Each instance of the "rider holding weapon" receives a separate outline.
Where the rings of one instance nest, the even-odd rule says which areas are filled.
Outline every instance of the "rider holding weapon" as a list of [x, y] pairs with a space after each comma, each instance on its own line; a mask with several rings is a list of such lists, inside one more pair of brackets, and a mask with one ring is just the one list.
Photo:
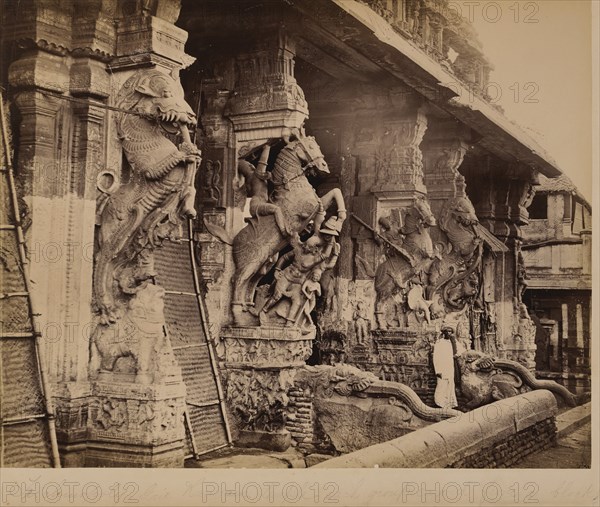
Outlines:
[[268, 159], [270, 151], [270, 145], [266, 144], [263, 148], [260, 158], [256, 167], [251, 163], [244, 159], [239, 159], [238, 164], [238, 172], [244, 176], [247, 195], [251, 197], [249, 210], [251, 215], [257, 218], [261, 216], [273, 215], [276, 223], [279, 229], [284, 236], [289, 236], [290, 232], [279, 206], [269, 202], [268, 182], [271, 178], [271, 174], [266, 169]]

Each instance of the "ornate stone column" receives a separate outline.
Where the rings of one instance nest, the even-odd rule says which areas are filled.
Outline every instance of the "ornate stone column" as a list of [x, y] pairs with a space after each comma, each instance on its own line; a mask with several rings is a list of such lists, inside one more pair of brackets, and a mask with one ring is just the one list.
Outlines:
[[[359, 162], [358, 179], [359, 183], [358, 196], [354, 198], [354, 212], [373, 229], [377, 229], [380, 218], [385, 218], [412, 204], [414, 199], [427, 193], [424, 181], [422, 152], [420, 146], [427, 129], [427, 115], [421, 101], [410, 90], [398, 89], [384, 92], [376, 87], [364, 87], [355, 92], [361, 94], [360, 101], [365, 107], [358, 112], [356, 118], [356, 128], [352, 153]], [[372, 240], [372, 233], [354, 223], [353, 230], [358, 242], [358, 255], [374, 265], [379, 252]]]
[[83, 9], [75, 9], [72, 2], [53, 2], [33, 1], [9, 6], [9, 22], [16, 28], [7, 32], [5, 42], [13, 48], [15, 56], [9, 67], [9, 95], [14, 101], [21, 115], [17, 164], [22, 192], [28, 214], [27, 246], [31, 257], [30, 275], [34, 283], [33, 299], [36, 311], [40, 312], [41, 329], [48, 362], [45, 366], [53, 385], [57, 416], [57, 431], [62, 461], [65, 466], [83, 466], [86, 446], [90, 388], [88, 380], [89, 337], [93, 325], [91, 307], [96, 188], [96, 177], [101, 167], [105, 167], [104, 139], [107, 115], [102, 106], [110, 95], [110, 85], [104, 64], [114, 51], [115, 36], [112, 18], [116, 2], [94, 3]]
[[[210, 150], [223, 150], [228, 137], [226, 153], [220, 152], [226, 161], [227, 183], [232, 189], [227, 196], [227, 216], [223, 217], [223, 224], [232, 238], [245, 226], [243, 210], [246, 204], [245, 185], [240, 185], [240, 176], [237, 172], [238, 161], [266, 142], [288, 136], [292, 129], [300, 129], [308, 115], [307, 103], [294, 75], [295, 43], [282, 26], [265, 27], [248, 37], [248, 50], [235, 55], [230, 62], [220, 64], [215, 73], [229, 91], [228, 100], [223, 108], [217, 91], [209, 88], [207, 109], [202, 119], [208, 126], [207, 142]], [[314, 333], [304, 334], [297, 326], [285, 327], [258, 323], [258, 319], [243, 311], [239, 303], [234, 302], [234, 323], [220, 328], [220, 350], [228, 405], [233, 417], [233, 437], [237, 445], [282, 450], [288, 448], [291, 442], [290, 432], [285, 428], [285, 413], [288, 402], [287, 393], [293, 385], [293, 379], [298, 368], [303, 366], [310, 355]], [[229, 302], [240, 295], [230, 294], [230, 288], [223, 288], [224, 297], [220, 300]], [[226, 263], [226, 277], [234, 274], [230, 256]], [[222, 129], [222, 118], [233, 128], [227, 135]], [[215, 217], [209, 213], [208, 220], [214, 222]], [[246, 321], [240, 322], [240, 316], [246, 316]], [[268, 217], [260, 217], [263, 223]]]
[[[150, 5], [142, 1], [119, 3], [115, 0], [87, 3], [84, 10], [67, 1], [49, 2], [41, 0], [11, 5], [8, 14], [15, 27], [5, 39], [15, 57], [9, 68], [9, 94], [19, 110], [19, 177], [30, 225], [27, 235], [35, 291], [32, 296], [40, 318], [48, 362], [46, 366], [54, 388], [57, 416], [57, 428], [61, 457], [65, 466], [103, 465], [181, 465], [183, 460], [183, 384], [176, 368], [169, 370], [168, 344], [162, 359], [165, 375], [141, 386], [121, 371], [105, 373], [90, 383], [88, 367], [91, 346], [100, 326], [93, 306], [99, 303], [93, 282], [96, 224], [102, 225], [102, 208], [131, 175], [130, 167], [122, 166], [123, 156], [115, 125], [115, 112], [104, 106], [115, 106], [122, 84], [141, 68], [159, 67], [169, 80], [190, 59], [182, 52], [187, 33], [173, 25], [179, 13], [179, 3], [161, 0]], [[147, 329], [113, 327], [115, 336], [138, 339], [154, 334], [160, 340], [162, 311], [159, 301]], [[117, 245], [106, 247], [117, 252]]]
[[[190, 190], [193, 180], [186, 182], [197, 161], [195, 149], [186, 138], [187, 126], [195, 122], [193, 111], [184, 101], [177, 72], [194, 61], [183, 52], [188, 33], [173, 25], [179, 14], [179, 4], [162, 0], [149, 7], [143, 2], [123, 3], [117, 12], [115, 56], [109, 63], [113, 89], [110, 103], [121, 110], [111, 114], [106, 148], [108, 159], [113, 162], [117, 183], [114, 189], [103, 188], [99, 198], [97, 243], [94, 285], [94, 303], [98, 311], [92, 336], [90, 373], [93, 377], [88, 450], [85, 464], [92, 466], [178, 467], [183, 465], [185, 436], [183, 422], [185, 387], [168, 338], [164, 333], [164, 289], [149, 282], [154, 274], [152, 251], [164, 242], [179, 237], [193, 205]], [[132, 225], [131, 221], [116, 229], [112, 218], [119, 201], [127, 203], [141, 178], [146, 179], [144, 204], [134, 204], [139, 221]], [[160, 113], [176, 113], [176, 118], [166, 122], [167, 127], [178, 126], [172, 131], [176, 144], [135, 113], [156, 114], [156, 109], [160, 114], [154, 120], [161, 123]], [[107, 283], [107, 279], [118, 280], [118, 285]]]
[[496, 259], [495, 310], [497, 353], [498, 357], [517, 361], [531, 369], [535, 369], [535, 328], [522, 301], [522, 294], [526, 280], [525, 268], [520, 250], [522, 239], [520, 227], [528, 223], [527, 208], [534, 194], [533, 186], [538, 183], [538, 173], [530, 168], [519, 164], [506, 162], [490, 155], [475, 154], [461, 169], [470, 183], [469, 193], [481, 222], [508, 248], [508, 252], [502, 256], [502, 264]]

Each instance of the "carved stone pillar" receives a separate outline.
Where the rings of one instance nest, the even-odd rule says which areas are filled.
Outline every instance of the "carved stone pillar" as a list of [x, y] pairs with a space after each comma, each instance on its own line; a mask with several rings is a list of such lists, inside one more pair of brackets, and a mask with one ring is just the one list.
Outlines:
[[[424, 182], [423, 159], [420, 145], [427, 128], [427, 116], [418, 99], [411, 93], [405, 90], [400, 90], [382, 97], [379, 89], [366, 89], [362, 100], [372, 107], [363, 123], [363, 116], [357, 117], [355, 139], [352, 149], [359, 162], [359, 168], [357, 178], [359, 182], [359, 195], [354, 200], [354, 212], [367, 224], [376, 229], [381, 218], [385, 218], [412, 204], [414, 199], [427, 193]], [[373, 242], [373, 234], [365, 228], [354, 223], [353, 234], [358, 241], [358, 255], [374, 265], [379, 255], [379, 250]], [[359, 278], [365, 278], [360, 268], [357, 273]]]
[[[215, 73], [221, 77], [224, 85], [221, 89], [229, 89], [229, 99], [224, 108], [219, 109], [219, 91], [209, 89], [207, 108], [202, 120], [208, 125], [207, 147], [209, 152], [220, 150], [226, 162], [227, 186], [233, 189], [226, 198], [227, 213], [218, 224], [215, 212], [209, 213], [205, 219], [226, 228], [233, 238], [245, 225], [243, 211], [246, 206], [245, 186], [240, 186], [240, 177], [237, 173], [238, 160], [267, 141], [289, 135], [291, 129], [299, 129], [308, 115], [307, 103], [294, 75], [294, 42], [283, 27], [263, 27], [260, 33], [248, 38], [248, 50], [233, 56], [231, 62], [221, 63]], [[288, 401], [287, 392], [292, 387], [294, 374], [310, 355], [315, 332], [304, 334], [296, 325], [287, 328], [253, 324], [259, 321], [243, 310], [240, 302], [235, 300], [233, 309], [235, 317], [246, 316], [248, 325], [237, 324], [221, 327], [219, 351], [224, 369], [223, 374], [227, 399], [234, 419], [233, 437], [238, 445], [283, 450], [291, 444], [290, 432], [285, 428], [285, 411]], [[225, 270], [225, 279], [233, 275], [231, 250], [228, 246]], [[236, 295], [230, 295], [230, 287], [224, 287], [221, 303], [227, 306]], [[226, 140], [222, 135], [222, 120], [233, 127]]]
[[[200, 121], [202, 128], [198, 133], [203, 155], [202, 165], [196, 180], [198, 220], [194, 221], [199, 274], [206, 288], [205, 300], [210, 317], [211, 330], [213, 337], [219, 337], [220, 327], [230, 319], [229, 303], [231, 288], [229, 283], [223, 283], [231, 278], [234, 269], [229, 246], [208, 232], [203, 223], [207, 222], [228, 230], [232, 228], [234, 215], [240, 214], [245, 202], [241, 203], [241, 209], [235, 205], [236, 187], [235, 175], [237, 163], [232, 123], [224, 116], [225, 107], [232, 93], [229, 82], [233, 81], [233, 65], [215, 65], [213, 69], [198, 71], [202, 78], [194, 83], [188, 83], [188, 89], [193, 89], [200, 103], [197, 109], [202, 111]], [[211, 77], [204, 77], [206, 73]]]
[[469, 182], [468, 191], [481, 222], [508, 247], [508, 252], [496, 258], [495, 309], [497, 351], [499, 357], [518, 361], [530, 369], [535, 367], [534, 357], [535, 353], [534, 331], [526, 308], [523, 304], [521, 298], [526, 277], [522, 256], [520, 252], [521, 236], [521, 226], [528, 224], [527, 208], [533, 196], [533, 186], [538, 182], [538, 174], [530, 168], [502, 161], [489, 155], [476, 154], [463, 164], [461, 170]]
[[[7, 9], [8, 21], [15, 29], [7, 32], [5, 42], [13, 48], [9, 70], [9, 96], [15, 103], [20, 115], [16, 166], [30, 225], [26, 233], [27, 247], [31, 258], [29, 275], [34, 283], [32, 297], [35, 311], [40, 313], [39, 319], [47, 360], [46, 368], [52, 383], [56, 409], [58, 438], [62, 461], [64, 466], [83, 466], [87, 434], [89, 385], [87, 377], [87, 365], [89, 354], [89, 336], [92, 318], [90, 304], [92, 287], [93, 237], [95, 214], [95, 171], [102, 162], [100, 141], [104, 131], [105, 112], [89, 104], [88, 97], [103, 101], [107, 95], [107, 78], [102, 79], [95, 70], [97, 64], [82, 53], [70, 58], [80, 39], [72, 31], [72, 21], [77, 15], [71, 2], [49, 2], [33, 1], [25, 4], [14, 4]], [[80, 102], [64, 100], [76, 97]]]
[[237, 143], [280, 137], [285, 129], [300, 127], [308, 115], [308, 107], [302, 90], [297, 83], [294, 74], [295, 43], [284, 27], [275, 27], [271, 30], [265, 30], [248, 52], [237, 55], [235, 59], [237, 84], [234, 97], [229, 101], [226, 115], [233, 121]]
[[[153, 250], [163, 242], [180, 236], [193, 196], [185, 191], [194, 182], [185, 183], [195, 151], [193, 146], [185, 143], [184, 128], [195, 116], [184, 100], [178, 80], [178, 70], [194, 61], [182, 51], [188, 34], [174, 25], [179, 13], [179, 4], [162, 0], [149, 6], [141, 1], [121, 4], [117, 13], [115, 55], [110, 64], [112, 83], [111, 103], [121, 109], [156, 114], [152, 104], [156, 102], [156, 110], [176, 112], [175, 143], [169, 140], [147, 120], [125, 112], [111, 113], [108, 136], [107, 158], [114, 163], [115, 186], [110, 189], [102, 188], [98, 201], [98, 223], [94, 286], [94, 303], [97, 313], [91, 347], [90, 372], [93, 376], [88, 449], [85, 463], [90, 466], [157, 466], [174, 467], [183, 465], [185, 436], [183, 422], [185, 387], [168, 338], [164, 333], [164, 288], [148, 282], [153, 275]], [[121, 203], [127, 203], [139, 219], [116, 227], [113, 217]], [[145, 191], [144, 201], [129, 201], [142, 179]]]

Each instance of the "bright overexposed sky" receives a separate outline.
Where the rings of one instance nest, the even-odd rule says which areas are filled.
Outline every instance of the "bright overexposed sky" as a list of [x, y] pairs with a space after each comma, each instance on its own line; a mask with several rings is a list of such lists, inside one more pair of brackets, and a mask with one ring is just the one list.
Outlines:
[[505, 110], [506, 116], [517, 123], [544, 147], [574, 182], [586, 198], [591, 201], [592, 187], [592, 151], [591, 113], [592, 85], [591, 0], [526, 0], [472, 1], [450, 0], [466, 17], [470, 17], [479, 34], [485, 53], [495, 67], [491, 77], [494, 88], [489, 90], [490, 94], [501, 93], [499, 103]]

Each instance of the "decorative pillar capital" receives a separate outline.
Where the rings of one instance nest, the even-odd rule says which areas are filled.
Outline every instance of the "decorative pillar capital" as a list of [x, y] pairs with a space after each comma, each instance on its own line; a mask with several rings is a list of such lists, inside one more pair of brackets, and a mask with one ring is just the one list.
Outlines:
[[442, 202], [454, 196], [454, 190], [453, 185], [449, 185], [449, 182], [454, 182], [459, 174], [458, 169], [461, 165], [467, 152], [470, 148], [470, 144], [460, 137], [452, 137], [454, 138], [438, 139], [424, 142], [422, 147], [424, 160], [424, 180], [426, 185], [429, 198], [432, 203]]
[[294, 74], [295, 45], [293, 40], [280, 26], [273, 33], [258, 40], [250, 50], [235, 57], [236, 89], [228, 104], [226, 113], [233, 123], [237, 141], [242, 142], [283, 136], [286, 130], [301, 127], [308, 115], [308, 107], [303, 91], [297, 83]]
[[427, 128], [427, 117], [423, 108], [419, 108], [398, 118], [384, 120], [384, 133], [375, 156], [376, 181], [371, 191], [379, 197], [385, 197], [392, 194], [417, 192], [426, 193], [423, 177], [423, 163], [420, 145]]
[[117, 32], [116, 58], [111, 61], [110, 66], [112, 70], [137, 69], [143, 67], [156, 66], [171, 72], [188, 67], [196, 60], [185, 53], [184, 46], [188, 36], [186, 31], [176, 26], [171, 22], [156, 16], [123, 17], [118, 21]]

